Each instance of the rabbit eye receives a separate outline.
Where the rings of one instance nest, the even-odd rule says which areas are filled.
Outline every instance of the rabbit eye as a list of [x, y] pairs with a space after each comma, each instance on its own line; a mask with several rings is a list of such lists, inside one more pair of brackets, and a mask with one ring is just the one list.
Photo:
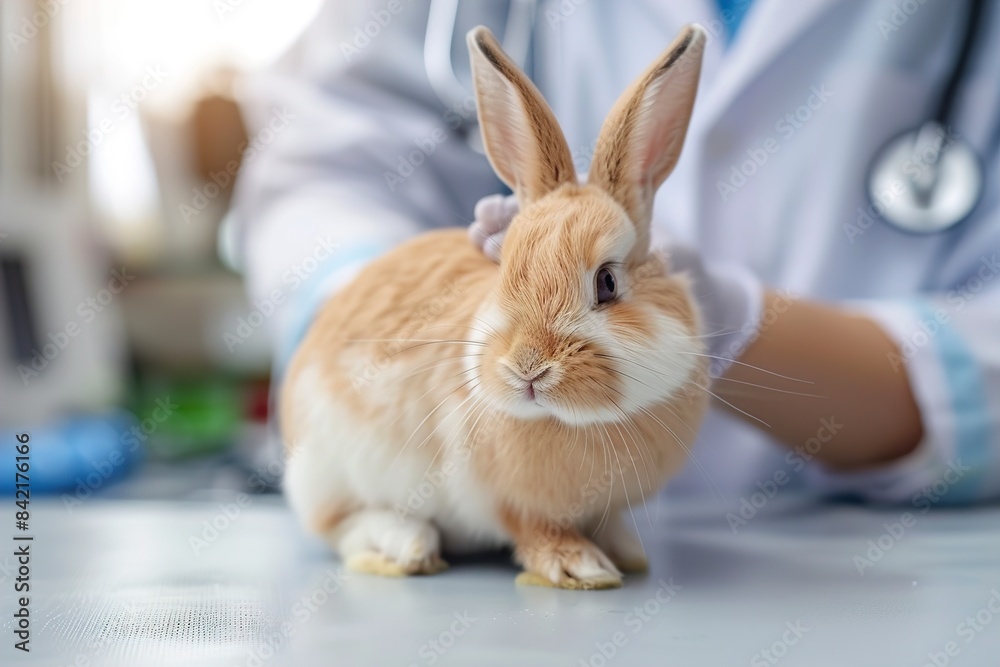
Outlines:
[[595, 280], [596, 284], [597, 304], [603, 304], [613, 301], [617, 295], [617, 282], [614, 273], [608, 267], [603, 267], [597, 272]]

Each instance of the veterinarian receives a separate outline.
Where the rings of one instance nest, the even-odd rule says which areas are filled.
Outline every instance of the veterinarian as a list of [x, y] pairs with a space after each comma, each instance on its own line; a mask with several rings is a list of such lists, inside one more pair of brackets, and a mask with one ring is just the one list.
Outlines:
[[[255, 300], [283, 295], [271, 321], [280, 360], [286, 360], [319, 304], [345, 286], [362, 265], [389, 248], [428, 229], [471, 224], [471, 238], [495, 257], [514, 207], [481, 152], [463, 35], [475, 24], [489, 25], [538, 85], [563, 126], [579, 173], [585, 175], [601, 122], [617, 96], [686, 23], [700, 22], [709, 34], [698, 100], [679, 165], [658, 194], [654, 216], [654, 240], [695, 283], [718, 400], [697, 441], [692, 461], [667, 492], [713, 494], [728, 502], [794, 487], [851, 495], [875, 502], [967, 504], [1000, 496], [1000, 5], [988, 0], [839, 2], [834, 0], [585, 0], [492, 2], [441, 0], [329, 1], [308, 33], [276, 68], [248, 83], [245, 106], [250, 126], [262, 128], [279, 112], [293, 119], [281, 133], [273, 133], [242, 169], [236, 201], [240, 262]], [[282, 276], [334, 240], [334, 254], [293, 290]], [[440, 290], [442, 285], [418, 284], [413, 289]]]

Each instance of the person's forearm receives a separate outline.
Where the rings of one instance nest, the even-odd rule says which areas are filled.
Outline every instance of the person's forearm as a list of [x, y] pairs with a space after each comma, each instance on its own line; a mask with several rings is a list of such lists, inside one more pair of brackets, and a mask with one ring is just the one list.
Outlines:
[[[720, 403], [734, 414], [769, 432], [775, 439], [794, 449], [821, 435], [821, 445], [813, 456], [837, 469], [858, 469], [892, 461], [914, 450], [922, 437], [923, 427], [904, 367], [895, 371], [888, 361], [890, 352], [900, 353], [896, 345], [868, 318], [814, 302], [794, 300], [769, 292], [765, 297], [762, 332], [713, 387], [713, 392], [730, 404]], [[792, 377], [802, 381], [787, 380], [777, 375]]]

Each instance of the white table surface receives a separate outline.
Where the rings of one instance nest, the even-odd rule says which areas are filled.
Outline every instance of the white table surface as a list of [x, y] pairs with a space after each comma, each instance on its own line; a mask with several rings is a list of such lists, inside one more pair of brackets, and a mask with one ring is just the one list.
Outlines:
[[[822, 505], [779, 495], [735, 535], [718, 507], [681, 503], [637, 515], [652, 564], [649, 575], [628, 577], [621, 590], [580, 592], [514, 586], [515, 569], [501, 558], [458, 563], [441, 576], [389, 580], [344, 573], [319, 544], [301, 534], [279, 498], [255, 497], [228, 520], [217, 503], [165, 503], [88, 500], [71, 513], [56, 501], [32, 503], [32, 653], [12, 649], [13, 586], [11, 548], [0, 551], [0, 597], [4, 631], [0, 664], [60, 666], [131, 665], [295, 665], [396, 665], [695, 666], [764, 665], [835, 667], [950, 665], [968, 667], [1000, 667], [1000, 508], [912, 512], [915, 523], [881, 542], [890, 548], [861, 575], [856, 562], [905, 511]], [[226, 528], [196, 551], [191, 542], [213, 520]]]

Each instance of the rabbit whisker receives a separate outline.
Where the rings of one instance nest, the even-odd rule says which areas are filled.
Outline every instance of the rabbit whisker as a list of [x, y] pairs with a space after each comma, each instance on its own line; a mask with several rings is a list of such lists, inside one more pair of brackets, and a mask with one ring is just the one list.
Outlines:
[[[477, 380], [478, 376], [464, 382], [451, 391], [424, 417], [404, 443], [390, 465], [388, 470], [391, 470], [402, 455], [412, 439], [420, 429], [435, 412], [456, 393], [471, 383]], [[418, 400], [413, 403], [417, 404]]]
[[756, 366], [727, 357], [720, 356], [701, 353], [687, 352], [677, 352], [684, 355], [703, 357], [724, 361], [756, 370], [773, 376], [792, 381], [808, 384], [816, 384], [812, 381], [788, 376]]

